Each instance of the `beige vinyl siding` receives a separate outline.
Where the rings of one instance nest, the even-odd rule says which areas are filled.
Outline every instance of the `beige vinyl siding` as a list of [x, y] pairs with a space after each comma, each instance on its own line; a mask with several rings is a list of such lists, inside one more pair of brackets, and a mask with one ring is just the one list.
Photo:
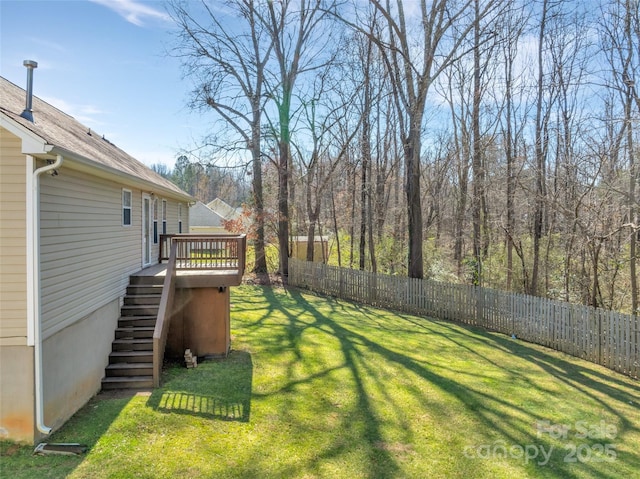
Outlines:
[[0, 270], [0, 346], [26, 345], [27, 335], [27, 321], [26, 284], [27, 278], [26, 255], [26, 158], [21, 153], [21, 140], [4, 129], [0, 128]]
[[123, 295], [129, 279], [129, 275], [141, 269], [141, 192], [133, 190], [132, 226], [122, 226], [122, 185], [72, 170], [63, 164], [58, 176], [43, 175], [41, 186], [41, 281], [43, 336], [47, 337], [80, 320], [111, 301]]
[[177, 203], [171, 202], [167, 199], [167, 206], [168, 204], [167, 213], [167, 231], [177, 233], [178, 231], [178, 207]]
[[188, 204], [187, 203], [183, 203], [182, 210], [182, 233], [189, 233], [190, 227], [190, 208]]

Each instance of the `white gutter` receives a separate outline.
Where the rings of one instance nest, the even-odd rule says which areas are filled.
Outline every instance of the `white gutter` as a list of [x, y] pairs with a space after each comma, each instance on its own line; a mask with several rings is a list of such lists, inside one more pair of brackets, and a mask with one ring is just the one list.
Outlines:
[[52, 429], [44, 424], [44, 407], [42, 353], [42, 336], [40, 274], [40, 185], [39, 176], [60, 167], [64, 161], [62, 155], [57, 155], [55, 162], [34, 170], [35, 164], [35, 157], [27, 155], [27, 242], [27, 267], [29, 279], [27, 283], [27, 290], [28, 298], [27, 305], [29, 321], [27, 334], [28, 345], [34, 345], [35, 394], [36, 398], [36, 427], [42, 434], [50, 434]]
[[[93, 161], [83, 156], [66, 149], [55, 145], [49, 152], [51, 154], [60, 154], [64, 156], [69, 167], [77, 170], [77, 166], [91, 169], [83, 171], [90, 171], [92, 175], [108, 178], [117, 178], [125, 185], [135, 187], [143, 191], [153, 191], [157, 194], [160, 193], [170, 198], [186, 202], [191, 201], [195, 198], [185, 192], [185, 194], [154, 182], [150, 180], [145, 180], [134, 174]], [[100, 171], [104, 176], [96, 174]]]

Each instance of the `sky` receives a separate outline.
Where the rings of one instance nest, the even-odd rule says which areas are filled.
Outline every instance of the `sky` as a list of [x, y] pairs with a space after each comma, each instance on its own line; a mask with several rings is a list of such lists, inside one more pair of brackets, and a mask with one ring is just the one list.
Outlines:
[[174, 42], [171, 32], [172, 24], [162, 1], [124, 0], [0, 0], [0, 75], [22, 88], [26, 87], [26, 69], [22, 62], [27, 59], [39, 62], [34, 74], [34, 94], [73, 117], [147, 165], [162, 163], [172, 168], [182, 149], [194, 146], [206, 133], [207, 119], [200, 113], [191, 112], [186, 106], [191, 85], [183, 78], [179, 59], [167, 54]]

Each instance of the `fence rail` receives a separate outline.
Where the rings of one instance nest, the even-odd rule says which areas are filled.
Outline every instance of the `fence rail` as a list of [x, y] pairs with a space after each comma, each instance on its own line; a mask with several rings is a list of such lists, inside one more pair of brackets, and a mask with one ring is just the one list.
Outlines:
[[553, 300], [465, 285], [441, 283], [433, 281], [376, 274], [293, 259], [289, 262], [289, 284], [316, 292], [375, 306], [467, 324], [515, 336], [522, 340], [542, 345], [604, 366], [637, 379], [640, 375], [640, 317]]

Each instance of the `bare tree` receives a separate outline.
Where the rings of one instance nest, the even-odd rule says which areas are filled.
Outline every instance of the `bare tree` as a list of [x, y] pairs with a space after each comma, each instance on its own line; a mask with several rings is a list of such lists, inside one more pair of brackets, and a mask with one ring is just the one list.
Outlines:
[[481, 123], [490, 124], [495, 122], [484, 117], [481, 108], [486, 93], [488, 81], [487, 77], [492, 77], [493, 57], [500, 37], [495, 30], [496, 22], [486, 26], [481, 13], [481, 0], [474, 0], [473, 7], [474, 14], [473, 25], [473, 62], [472, 139], [473, 205], [472, 211], [474, 263], [475, 271], [474, 277], [476, 284], [483, 284], [483, 261], [488, 252], [490, 237], [488, 225], [488, 208], [486, 194], [486, 180], [485, 151], [488, 145], [485, 131], [481, 127]]
[[[187, 75], [195, 79], [197, 84], [193, 94], [193, 107], [208, 107], [217, 113], [234, 134], [241, 138], [243, 144], [238, 148], [249, 150], [251, 156], [252, 190], [256, 234], [255, 243], [255, 272], [266, 273], [265, 239], [261, 136], [265, 80], [265, 67], [270, 58], [273, 40], [264, 27], [262, 18], [266, 14], [262, 2], [255, 0], [229, 0], [219, 6], [222, 11], [213, 9], [210, 3], [203, 0], [199, 4], [201, 8], [194, 14], [191, 2], [175, 0], [170, 3], [171, 14], [178, 27], [178, 45], [175, 52], [183, 61]], [[225, 26], [224, 17], [240, 22], [240, 28]]]
[[320, 227], [320, 215], [323, 196], [335, 179], [334, 174], [340, 167], [358, 130], [357, 124], [352, 128], [350, 134], [345, 138], [331, 132], [339, 129], [338, 125], [345, 120], [344, 116], [349, 112], [348, 104], [352, 101], [354, 94], [344, 96], [338, 95], [330, 96], [328, 92], [338, 90], [340, 87], [338, 79], [330, 80], [328, 68], [313, 81], [313, 94], [311, 100], [302, 102], [301, 136], [305, 137], [304, 144], [291, 143], [302, 166], [306, 210], [308, 223], [306, 260], [314, 261], [314, 242], [316, 227]]
[[[267, 4], [268, 14], [263, 18], [264, 24], [272, 39], [275, 65], [269, 70], [270, 94], [271, 100], [275, 103], [277, 111], [277, 121], [271, 123], [276, 125], [274, 132], [277, 141], [278, 187], [278, 239], [280, 254], [279, 268], [284, 280], [288, 277], [289, 238], [290, 222], [289, 213], [291, 145], [291, 129], [294, 89], [300, 76], [307, 72], [315, 70], [327, 62], [322, 56], [323, 48], [317, 45], [331, 45], [327, 40], [329, 30], [322, 30], [322, 26], [327, 17], [327, 10], [332, 8], [323, 0], [284, 0], [277, 2], [269, 0]], [[325, 39], [319, 38], [324, 33]]]
[[637, 85], [640, 80], [640, 9], [638, 0], [614, 0], [609, 4], [601, 23], [605, 55], [611, 69], [611, 79], [610, 88], [616, 91], [623, 107], [623, 115], [622, 130], [626, 144], [629, 178], [627, 200], [627, 214], [625, 226], [629, 231], [629, 263], [631, 294], [631, 309], [634, 314], [640, 313], [637, 270], [637, 244], [640, 227], [640, 218], [637, 195], [637, 186], [640, 180], [636, 158], [635, 135], [635, 126], [640, 116], [640, 98]]
[[518, 73], [514, 72], [518, 47], [527, 19], [522, 5], [510, 5], [509, 9], [505, 16], [506, 21], [503, 25], [503, 31], [504, 39], [501, 43], [502, 47], [504, 75], [504, 87], [502, 132], [506, 166], [506, 222], [505, 229], [507, 257], [506, 272], [506, 290], [513, 290], [513, 257], [515, 230], [515, 195], [517, 175], [517, 167], [516, 163], [518, 138], [522, 136], [522, 131], [525, 121], [520, 121], [520, 128], [516, 119], [519, 102], [514, 98]]
[[[408, 273], [410, 277], [422, 278], [424, 274], [423, 255], [423, 221], [421, 199], [421, 160], [422, 130], [428, 94], [434, 80], [448, 65], [462, 55], [460, 48], [473, 28], [473, 0], [458, 1], [438, 0], [428, 3], [405, 2], [401, 0], [383, 2], [378, 0], [371, 0], [371, 4], [382, 16], [386, 24], [386, 35], [372, 38], [384, 54], [395, 95], [398, 112], [399, 128], [402, 133], [405, 165], [409, 241], [408, 260], [409, 266]], [[494, 12], [498, 1], [490, 0], [484, 3], [478, 16], [482, 18]], [[371, 34], [355, 22], [348, 22], [366, 35]]]

